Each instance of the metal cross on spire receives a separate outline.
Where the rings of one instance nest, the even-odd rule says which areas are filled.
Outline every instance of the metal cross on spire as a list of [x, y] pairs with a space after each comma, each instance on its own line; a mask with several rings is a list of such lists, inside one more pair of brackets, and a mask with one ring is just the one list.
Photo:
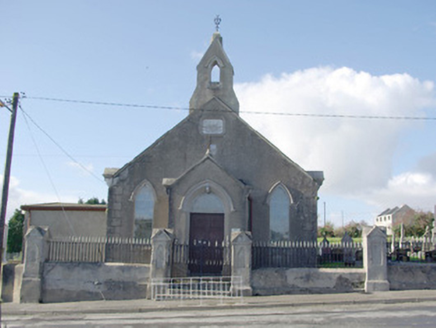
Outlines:
[[218, 33], [219, 29], [219, 26], [221, 22], [221, 19], [219, 15], [217, 15], [214, 20], [216, 26], [216, 30]]

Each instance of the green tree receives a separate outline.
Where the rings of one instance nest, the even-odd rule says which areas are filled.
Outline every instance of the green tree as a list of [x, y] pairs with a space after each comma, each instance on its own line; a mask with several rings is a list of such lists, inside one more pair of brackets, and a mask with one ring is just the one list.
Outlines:
[[434, 219], [433, 214], [430, 212], [418, 212], [414, 217], [412, 223], [407, 227], [406, 228], [406, 235], [409, 236], [414, 236], [418, 237], [423, 236], [425, 232], [427, 227], [432, 228]]
[[24, 216], [19, 209], [16, 209], [8, 224], [8, 228], [7, 251], [10, 253], [17, 253], [22, 251], [23, 234]]
[[78, 203], [80, 204], [84, 204], [99, 205], [97, 204], [105, 205], [106, 203], [107, 202], [103, 199], [100, 201], [97, 197], [93, 197], [84, 202], [85, 201], [81, 198], [80, 197]]
[[[404, 226], [404, 235], [408, 237], [419, 237], [423, 236], [428, 226], [430, 230], [433, 226], [434, 218], [433, 213], [429, 212], [421, 212], [416, 213], [410, 220], [403, 222]], [[394, 232], [397, 237], [400, 237], [401, 233], [401, 224], [394, 225]]]
[[367, 226], [367, 223], [363, 220], [360, 222], [351, 221], [344, 226], [345, 227], [340, 227], [336, 229], [335, 230], [335, 237], [343, 237], [346, 231], [350, 237], [355, 238], [361, 238], [362, 236], [362, 228], [363, 226]]
[[322, 236], [331, 237], [335, 237], [335, 231], [334, 226], [332, 222], [326, 222], [325, 226], [321, 227], [318, 227], [318, 237], [324, 237]]
[[338, 227], [337, 229], [336, 227], [334, 231], [335, 237], [343, 237], [345, 233], [345, 227]]
[[344, 227], [349, 236], [353, 238], [358, 238], [362, 236], [362, 224], [365, 222], [356, 223], [358, 222], [351, 221]]

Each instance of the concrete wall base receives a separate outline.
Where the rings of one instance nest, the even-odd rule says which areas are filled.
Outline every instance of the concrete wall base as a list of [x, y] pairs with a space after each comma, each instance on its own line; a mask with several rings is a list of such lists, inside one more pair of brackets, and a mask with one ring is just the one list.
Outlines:
[[11, 264], [7, 263], [2, 265], [2, 283], [0, 287], [1, 289], [1, 296], [2, 302], [12, 302], [13, 300], [13, 296], [15, 280], [15, 268], [17, 264]]
[[42, 302], [46, 303], [57, 302], [61, 302], [103, 300], [118, 300], [141, 299], [147, 298], [146, 297], [150, 269], [149, 265], [112, 263], [45, 263], [43, 275], [44, 279], [42, 295]]
[[13, 299], [11, 300], [15, 303], [19, 303], [20, 301], [21, 290], [22, 280], [23, 276], [22, 278], [24, 268], [23, 264], [19, 264], [15, 266], [15, 273], [13, 295]]
[[365, 284], [365, 292], [368, 293], [384, 291], [389, 291], [389, 283], [387, 280], [383, 280], [379, 281], [371, 280], [373, 281], [366, 281]]
[[253, 295], [253, 291], [251, 287], [243, 287], [241, 288], [236, 286], [232, 286], [231, 289], [231, 294], [235, 296], [237, 296], [241, 295], [245, 297], [246, 296], [251, 296]]
[[18, 303], [20, 302], [23, 271], [23, 264], [12, 263], [8, 263], [3, 265], [2, 278], [2, 290], [1, 294], [2, 302], [11, 302]]
[[436, 289], [436, 281], [434, 277], [436, 277], [436, 264], [428, 263], [423, 264], [415, 263], [392, 263], [387, 266], [388, 272], [388, 278], [390, 285], [390, 290], [408, 290], [431, 289]]
[[23, 278], [22, 281], [21, 285], [21, 289], [20, 302], [23, 303], [37, 303], [41, 302], [41, 292], [42, 288], [41, 283], [41, 279], [37, 278]]
[[252, 286], [254, 295], [269, 295], [319, 293], [342, 293], [347, 292], [362, 291], [364, 287], [365, 277], [365, 273], [364, 269], [327, 269], [305, 268], [267, 268], [263, 269], [257, 269], [252, 271]]

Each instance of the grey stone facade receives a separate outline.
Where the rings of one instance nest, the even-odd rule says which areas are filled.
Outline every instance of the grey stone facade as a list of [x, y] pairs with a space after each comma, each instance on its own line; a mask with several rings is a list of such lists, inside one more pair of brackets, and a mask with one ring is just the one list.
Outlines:
[[[176, 240], [188, 242], [190, 235], [190, 215], [195, 212], [208, 213], [222, 213], [224, 217], [224, 238], [229, 241], [232, 230], [251, 231], [253, 241], [270, 239], [270, 195], [278, 185], [289, 195], [289, 233], [287, 240], [315, 240], [317, 228], [317, 192], [323, 181], [323, 172], [307, 172], [291, 160], [239, 117], [239, 104], [233, 89], [233, 68], [223, 49], [221, 35], [217, 32], [213, 35], [211, 45], [197, 67], [198, 75], [196, 88], [190, 102], [190, 113], [186, 118], [121, 169], [107, 169], [104, 175], [109, 186], [107, 229], [107, 236], [133, 237], [139, 225], [135, 220], [135, 202], [142, 186], [147, 186], [152, 206], [152, 228], [173, 229]], [[212, 81], [212, 69], [219, 69], [219, 81]]]

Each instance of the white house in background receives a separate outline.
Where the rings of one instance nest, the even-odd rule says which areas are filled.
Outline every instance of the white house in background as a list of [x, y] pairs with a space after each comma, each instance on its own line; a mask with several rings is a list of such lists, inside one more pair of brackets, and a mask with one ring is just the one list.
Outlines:
[[415, 211], [407, 205], [403, 205], [402, 207], [396, 207], [392, 209], [387, 209], [377, 216], [375, 220], [375, 225], [381, 227], [385, 227], [388, 235], [392, 235], [393, 228], [398, 224], [405, 223], [405, 221], [413, 217], [415, 213]]

